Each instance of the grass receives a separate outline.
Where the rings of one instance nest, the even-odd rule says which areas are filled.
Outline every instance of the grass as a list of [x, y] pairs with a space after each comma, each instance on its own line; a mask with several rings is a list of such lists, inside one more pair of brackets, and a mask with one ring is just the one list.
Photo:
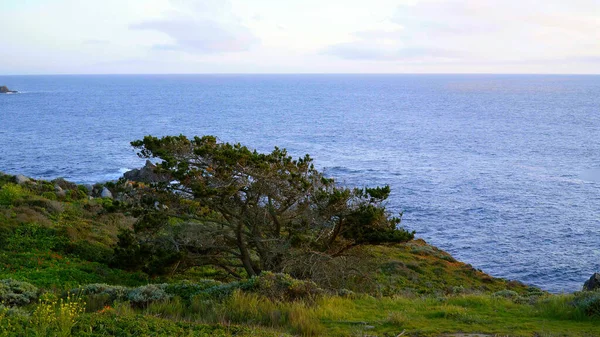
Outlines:
[[174, 332], [180, 335], [201, 336], [209, 331], [225, 336], [229, 334], [276, 336], [288, 334], [302, 336], [350, 336], [354, 335], [395, 336], [404, 331], [406, 336], [439, 336], [452, 333], [478, 333], [502, 336], [596, 336], [600, 333], [600, 322], [580, 312], [578, 308], [569, 304], [575, 295], [550, 295], [534, 304], [519, 304], [507, 299], [484, 295], [457, 295], [442, 297], [425, 297], [415, 298], [395, 297], [375, 298], [368, 296], [345, 298], [337, 296], [324, 296], [314, 303], [300, 301], [286, 302], [274, 301], [260, 295], [237, 291], [229, 298], [222, 301], [198, 301], [188, 305], [176, 298], [151, 304], [145, 308], [134, 308], [127, 302], [116, 302], [111, 306], [92, 312], [82, 313], [83, 299], [70, 299], [63, 302], [42, 302], [30, 308], [32, 320], [27, 322], [19, 315], [8, 316], [0, 314], [0, 326], [11, 327], [19, 326], [19, 333], [26, 335], [42, 329], [46, 335], [78, 335], [87, 336], [153, 334], [159, 336]]

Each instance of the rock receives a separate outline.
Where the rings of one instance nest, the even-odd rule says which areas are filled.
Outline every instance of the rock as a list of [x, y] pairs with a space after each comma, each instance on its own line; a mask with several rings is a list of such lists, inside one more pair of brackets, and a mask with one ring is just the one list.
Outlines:
[[600, 289], [600, 273], [594, 273], [590, 278], [590, 279], [585, 282], [583, 286], [583, 290], [586, 291], [591, 291], [595, 290]]
[[17, 184], [21, 185], [31, 181], [29, 178], [19, 174], [20, 175], [16, 175], [15, 178], [14, 178]]
[[62, 189], [65, 190], [77, 190], [77, 184], [67, 181], [63, 178], [58, 178], [51, 181], [51, 182], [55, 184], [55, 187], [58, 186]]
[[61, 192], [64, 190], [57, 184], [55, 184], [54, 187], [55, 192]]
[[145, 166], [140, 169], [134, 169], [125, 173], [124, 173], [123, 177], [127, 179], [127, 180], [146, 183], [167, 182], [172, 180], [170, 176], [166, 174], [160, 174], [156, 172], [156, 166], [147, 159]]
[[0, 86], [0, 93], [17, 93], [17, 91], [14, 91], [7, 88], [9, 87], [4, 86]]
[[100, 195], [103, 198], [108, 198], [112, 199], [113, 197], [113, 196], [109, 189], [105, 187], [104, 187]]

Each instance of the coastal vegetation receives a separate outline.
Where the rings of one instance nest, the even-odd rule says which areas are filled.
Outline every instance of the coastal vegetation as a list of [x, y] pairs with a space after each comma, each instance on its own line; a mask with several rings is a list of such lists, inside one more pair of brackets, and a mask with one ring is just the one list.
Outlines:
[[554, 295], [521, 283], [495, 278], [414, 237], [414, 233], [401, 229], [400, 215], [394, 216], [384, 206], [390, 187], [365, 187], [358, 189], [343, 188], [314, 168], [309, 156], [294, 161], [283, 148], [264, 155], [237, 144], [220, 143], [213, 137], [189, 138], [178, 136], [161, 138], [147, 137], [134, 143], [142, 157], [158, 159], [156, 182], [141, 182], [124, 179], [92, 186], [78, 185], [58, 178], [50, 182], [0, 173], [0, 336], [425, 336], [446, 336], [457, 333], [476, 333], [505, 336], [597, 336], [600, 332], [600, 292], [591, 291]]

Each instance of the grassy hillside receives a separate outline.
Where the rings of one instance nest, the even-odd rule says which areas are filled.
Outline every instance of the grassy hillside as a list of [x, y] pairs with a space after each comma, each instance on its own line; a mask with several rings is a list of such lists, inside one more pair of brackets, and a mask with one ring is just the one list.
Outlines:
[[265, 274], [253, 279], [237, 280], [212, 267], [193, 268], [183, 273], [155, 277], [139, 272], [129, 272], [111, 267], [114, 247], [120, 229], [132, 227], [135, 220], [123, 203], [107, 198], [89, 198], [100, 189], [91, 190], [59, 179], [53, 182], [33, 181], [17, 184], [14, 176], [0, 175], [0, 302], [0, 336], [272, 336], [295, 335], [351, 336], [436, 336], [454, 333], [480, 333], [516, 336], [600, 336], [600, 293], [593, 292], [562, 295], [551, 295], [520, 283], [494, 278], [454, 259], [448, 254], [418, 239], [402, 244], [365, 247], [350, 253], [341, 264], [332, 265], [331, 273], [308, 281], [295, 280], [283, 274]]

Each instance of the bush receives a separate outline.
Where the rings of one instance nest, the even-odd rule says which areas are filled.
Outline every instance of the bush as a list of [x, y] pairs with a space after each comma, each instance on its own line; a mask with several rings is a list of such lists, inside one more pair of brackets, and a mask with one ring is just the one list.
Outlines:
[[56, 193], [54, 192], [43, 192], [41, 195], [42, 197], [47, 199], [50, 200], [56, 201], [58, 199]]
[[315, 283], [311, 281], [297, 280], [286, 274], [266, 272], [256, 278], [256, 292], [273, 300], [289, 301], [300, 300], [313, 300], [315, 297], [323, 292]]
[[574, 299], [573, 303], [578, 309], [584, 313], [589, 316], [600, 317], [600, 291], [586, 291], [584, 292], [577, 293]]
[[281, 273], [263, 272], [260, 276], [254, 277], [247, 280], [228, 283], [211, 287], [197, 293], [197, 296], [202, 299], [209, 299], [222, 300], [228, 298], [237, 290], [259, 294], [275, 301], [291, 301], [302, 300], [311, 301], [324, 292], [312, 281], [297, 280], [286, 274]]
[[170, 299], [172, 296], [165, 291], [168, 285], [169, 284], [148, 284], [150, 285], [141, 286], [134, 289], [128, 292], [127, 297], [131, 304], [140, 307], [145, 307], [149, 304], [153, 302], [164, 301]]
[[188, 281], [182, 281], [177, 283], [169, 284], [165, 287], [165, 292], [170, 295], [174, 297], [179, 297], [185, 301], [189, 303], [194, 296], [207, 289], [221, 285], [221, 283], [216, 280], [199, 280], [196, 284]]
[[196, 296], [192, 297], [196, 300], [209, 300], [207, 299], [221, 300], [225, 299], [229, 297], [237, 290], [244, 290], [248, 291], [254, 289], [256, 285], [255, 282], [255, 278], [243, 281], [239, 281], [223, 284], [208, 288], [200, 292]]
[[5, 239], [5, 249], [15, 251], [28, 251], [37, 250], [44, 251], [57, 249], [63, 247], [69, 239], [61, 235], [56, 229], [48, 228], [34, 224], [23, 224], [15, 229], [12, 235], [11, 235]]
[[111, 248], [99, 243], [82, 240], [70, 243], [69, 243], [64, 250], [65, 253], [71, 254], [76, 256], [84, 260], [103, 263], [107, 263], [111, 261], [113, 255], [113, 251]]
[[38, 288], [29, 283], [12, 279], [4, 279], [0, 281], [0, 302], [5, 305], [12, 306], [19, 306], [26, 305], [36, 300], [39, 292]]
[[510, 290], [503, 290], [493, 293], [494, 298], [495, 297], [500, 297], [509, 299], [514, 300], [519, 298], [520, 296], [517, 292]]
[[3, 186], [0, 190], [0, 205], [10, 206], [17, 200], [23, 198], [26, 194], [25, 190], [21, 186], [12, 183], [8, 183]]
[[110, 301], [121, 300], [125, 300], [130, 289], [126, 287], [122, 286], [118, 286], [98, 283], [94, 284], [89, 284], [85, 286], [78, 288], [72, 289], [71, 292], [72, 293], [80, 295], [105, 295], [109, 297]]

